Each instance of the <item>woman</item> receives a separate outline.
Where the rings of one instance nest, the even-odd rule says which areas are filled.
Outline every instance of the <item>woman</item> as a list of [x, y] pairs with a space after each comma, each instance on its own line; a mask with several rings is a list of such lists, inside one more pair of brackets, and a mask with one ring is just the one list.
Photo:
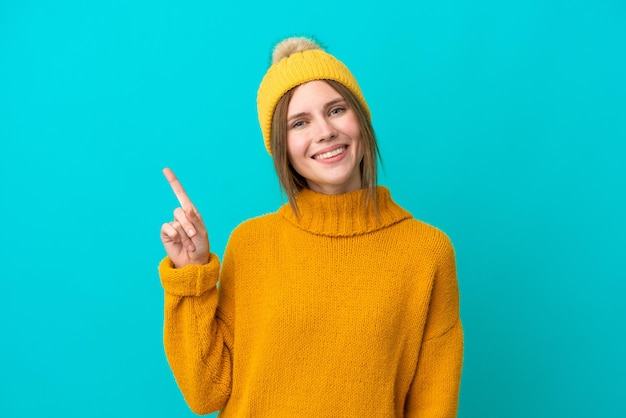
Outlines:
[[221, 265], [217, 255], [210, 253], [205, 224], [170, 169], [163, 170], [182, 206], [174, 211], [174, 220], [162, 226], [161, 237], [168, 255], [159, 266], [165, 292], [164, 344], [168, 360], [187, 403], [197, 414], [220, 410], [220, 417], [456, 417], [462, 364], [463, 342], [453, 248], [445, 233], [416, 219], [392, 201], [388, 189], [376, 185], [377, 148], [368, 107], [355, 79], [343, 64], [312, 41], [293, 37], [276, 45], [273, 62], [260, 85], [257, 102], [260, 123], [267, 151], [273, 156], [279, 180], [290, 202], [276, 212], [246, 221], [232, 232]]

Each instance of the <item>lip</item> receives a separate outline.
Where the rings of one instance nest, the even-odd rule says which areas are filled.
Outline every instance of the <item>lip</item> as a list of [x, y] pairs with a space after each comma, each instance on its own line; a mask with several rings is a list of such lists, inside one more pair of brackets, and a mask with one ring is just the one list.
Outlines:
[[[346, 154], [349, 148], [349, 144], [338, 144], [319, 150], [312, 155], [311, 157], [314, 161], [322, 163], [330, 163], [335, 162], [342, 159]], [[317, 155], [322, 154], [336, 150], [345, 146], [344, 152], [336, 156], [322, 160], [319, 160], [314, 157]]]

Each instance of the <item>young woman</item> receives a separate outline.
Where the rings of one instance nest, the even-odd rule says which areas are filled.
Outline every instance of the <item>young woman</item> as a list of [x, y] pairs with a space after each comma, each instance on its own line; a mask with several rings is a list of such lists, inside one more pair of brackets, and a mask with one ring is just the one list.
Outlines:
[[279, 180], [290, 202], [276, 212], [246, 221], [232, 232], [221, 265], [218, 257], [210, 252], [205, 223], [170, 169], [163, 170], [182, 206], [174, 211], [174, 221], [163, 225], [160, 234], [168, 256], [160, 264], [161, 281], [165, 291], [164, 341], [167, 358], [186, 401], [197, 414], [220, 410], [220, 417], [453, 417], [457, 413], [463, 346], [454, 253], [446, 234], [416, 219], [392, 200], [387, 189], [376, 184], [377, 147], [368, 108], [357, 82], [345, 65], [310, 40], [292, 37], [276, 45], [273, 61], [258, 90], [258, 115], [267, 151], [273, 156]]

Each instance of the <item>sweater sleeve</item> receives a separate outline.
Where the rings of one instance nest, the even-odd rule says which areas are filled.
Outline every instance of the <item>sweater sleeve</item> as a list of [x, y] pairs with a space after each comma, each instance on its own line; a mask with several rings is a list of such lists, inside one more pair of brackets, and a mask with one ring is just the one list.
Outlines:
[[208, 264], [202, 265], [190, 265], [177, 269], [173, 265], [170, 259], [166, 257], [159, 266], [161, 282], [165, 292], [164, 333], [164, 347], [167, 358], [178, 385], [189, 407], [197, 414], [206, 414], [223, 408], [231, 393], [231, 376], [233, 333], [230, 311], [232, 300], [217, 284], [219, 275], [220, 263], [217, 255], [211, 254]]
[[463, 357], [463, 333], [459, 313], [459, 297], [454, 252], [449, 240], [446, 236], [440, 247], [440, 256], [432, 288], [427, 320], [415, 375], [409, 391], [405, 405], [405, 417], [436, 418], [452, 418], [457, 416], [461, 374]]

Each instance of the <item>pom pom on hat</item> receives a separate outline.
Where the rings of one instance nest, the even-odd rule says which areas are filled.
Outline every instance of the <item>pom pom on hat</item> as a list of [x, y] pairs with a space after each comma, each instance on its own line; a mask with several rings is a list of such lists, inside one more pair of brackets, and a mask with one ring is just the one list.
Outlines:
[[313, 40], [301, 37], [292, 37], [279, 42], [275, 47], [272, 53], [272, 62], [259, 87], [257, 95], [257, 103], [258, 117], [267, 151], [271, 154], [271, 127], [273, 115], [276, 105], [280, 99], [285, 93], [301, 84], [311, 81], [327, 79], [336, 81], [342, 84], [355, 94], [369, 115], [369, 109], [358, 84], [355, 78], [344, 64], [333, 56], [327, 53]]
[[302, 37], [291, 37], [279, 42], [274, 48], [272, 55], [272, 65], [283, 59], [295, 53], [310, 50], [324, 50], [316, 42], [310, 39]]

